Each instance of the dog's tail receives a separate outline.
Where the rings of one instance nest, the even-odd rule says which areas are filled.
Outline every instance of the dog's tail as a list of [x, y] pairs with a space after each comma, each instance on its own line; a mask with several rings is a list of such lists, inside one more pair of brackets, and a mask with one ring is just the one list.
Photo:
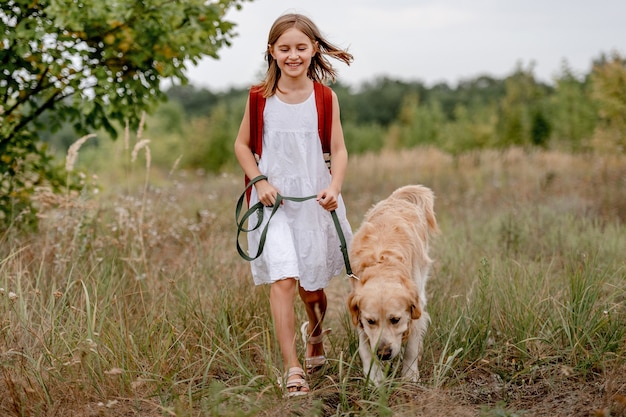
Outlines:
[[423, 211], [428, 225], [431, 232], [436, 233], [440, 231], [436, 220], [434, 208], [434, 201], [435, 197], [433, 192], [430, 188], [420, 185], [408, 185], [398, 189], [392, 193], [391, 197], [394, 198], [407, 201], [420, 207]]

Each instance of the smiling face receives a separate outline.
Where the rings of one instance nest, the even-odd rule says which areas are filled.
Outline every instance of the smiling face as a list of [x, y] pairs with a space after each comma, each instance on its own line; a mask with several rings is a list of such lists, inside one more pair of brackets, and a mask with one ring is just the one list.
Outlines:
[[271, 55], [274, 59], [283, 76], [294, 78], [307, 77], [307, 72], [316, 51], [315, 46], [309, 37], [297, 28], [292, 27], [288, 29], [279, 37], [275, 43], [269, 46]]

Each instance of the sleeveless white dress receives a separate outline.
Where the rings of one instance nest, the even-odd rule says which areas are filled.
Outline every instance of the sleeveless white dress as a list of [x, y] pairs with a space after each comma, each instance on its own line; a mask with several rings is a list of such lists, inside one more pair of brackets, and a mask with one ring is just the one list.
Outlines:
[[[339, 239], [330, 212], [322, 208], [314, 198], [303, 202], [284, 201], [270, 222], [263, 251], [260, 257], [250, 263], [255, 285], [268, 284], [290, 277], [298, 279], [301, 287], [310, 292], [325, 288], [332, 277], [339, 275], [345, 267]], [[282, 196], [299, 197], [314, 195], [331, 185], [331, 176], [323, 157], [318, 129], [317, 113], [314, 92], [308, 99], [298, 104], [286, 104], [275, 95], [267, 99], [263, 115], [263, 153], [258, 165], [260, 170], [277, 189]], [[336, 211], [349, 248], [352, 238], [352, 230], [347, 220], [344, 202], [339, 195], [339, 206]], [[255, 256], [264, 224], [248, 234], [248, 248], [251, 255]], [[256, 191], [253, 186], [250, 201], [250, 207], [258, 202]], [[264, 223], [269, 218], [272, 208], [264, 208]], [[257, 220], [254, 214], [249, 220], [253, 226]]]

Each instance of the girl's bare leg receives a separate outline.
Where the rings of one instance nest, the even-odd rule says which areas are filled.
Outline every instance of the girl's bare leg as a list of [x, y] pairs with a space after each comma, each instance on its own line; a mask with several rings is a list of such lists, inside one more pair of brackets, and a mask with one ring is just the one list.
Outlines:
[[[294, 299], [295, 295], [297, 282], [292, 278], [288, 278], [272, 283], [270, 290], [270, 305], [275, 327], [276, 334], [283, 359], [285, 371], [293, 367], [302, 367], [297, 358], [296, 343]], [[302, 391], [309, 391], [303, 386]]]
[[[312, 291], [307, 291], [300, 287], [299, 288], [299, 294], [305, 305], [306, 312], [309, 320], [308, 336], [319, 336], [323, 330], [322, 324], [327, 308], [327, 300], [326, 295], [323, 289]], [[325, 353], [323, 343], [317, 343], [315, 344], [307, 343], [306, 350], [306, 357], [312, 357], [326, 354]]]

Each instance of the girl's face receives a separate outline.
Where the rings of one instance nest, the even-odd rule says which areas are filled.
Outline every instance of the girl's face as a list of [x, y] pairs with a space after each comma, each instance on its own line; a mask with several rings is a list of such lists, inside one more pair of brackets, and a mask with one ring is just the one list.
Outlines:
[[312, 59], [316, 52], [316, 47], [311, 40], [301, 31], [295, 28], [290, 28], [284, 32], [270, 48], [270, 53], [275, 60], [281, 72], [281, 76], [285, 76], [293, 78], [307, 77], [307, 72]]

